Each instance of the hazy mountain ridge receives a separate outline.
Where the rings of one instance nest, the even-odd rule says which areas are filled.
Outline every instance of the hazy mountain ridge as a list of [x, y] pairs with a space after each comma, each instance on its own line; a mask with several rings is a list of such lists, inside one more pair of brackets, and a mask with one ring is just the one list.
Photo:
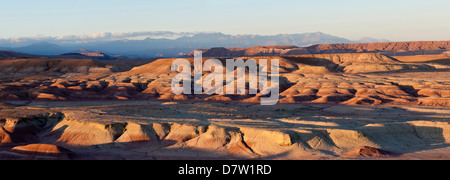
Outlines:
[[[70, 52], [76, 49], [91, 49], [100, 52], [107, 52], [114, 55], [121, 55], [139, 57], [175, 57], [187, 54], [195, 49], [206, 49], [214, 47], [241, 47], [246, 48], [255, 46], [278, 45], [294, 45], [300, 47], [316, 44], [351, 43], [356, 43], [347, 39], [319, 32], [314, 33], [290, 34], [268, 35], [270, 36], [259, 35], [229, 35], [221, 33], [198, 33], [191, 36], [185, 36], [174, 39], [162, 38], [148, 38], [141, 40], [131, 40], [127, 39], [108, 41], [100, 40], [97, 42], [83, 43], [79, 44], [75, 43], [69, 44], [59, 44], [56, 42], [34, 42], [29, 45], [20, 47], [16, 47], [10, 42], [7, 44], [0, 44], [4, 50], [10, 50], [18, 52], [41, 55], [55, 55]], [[22, 44], [25, 42], [19, 42]]]
[[38, 43], [34, 43], [30, 45], [22, 47], [14, 48], [9, 48], [12, 49], [13, 51], [31, 54], [44, 55], [52, 55], [65, 53], [69, 50], [68, 49], [55, 44], [50, 43], [46, 42], [42, 42]]

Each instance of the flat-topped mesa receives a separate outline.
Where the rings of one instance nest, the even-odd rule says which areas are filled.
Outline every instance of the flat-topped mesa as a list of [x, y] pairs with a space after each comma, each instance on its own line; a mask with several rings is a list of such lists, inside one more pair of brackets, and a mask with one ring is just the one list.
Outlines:
[[[325, 44], [313, 45], [306, 47], [300, 47], [289, 45], [259, 46], [244, 48], [231, 48], [217, 47], [209, 49], [200, 49], [194, 50], [203, 52], [203, 57], [232, 57], [255, 56], [279, 56], [294, 55], [317, 54], [349, 53], [381, 53], [386, 55], [397, 56], [427, 54], [440, 54], [450, 50], [450, 41], [414, 41], [410, 42], [391, 42], [369, 43], [341, 44]], [[193, 51], [184, 57], [193, 57], [195, 52]]]
[[285, 56], [282, 57], [284, 58], [301, 63], [305, 64], [314, 65], [335, 64], [342, 65], [346, 65], [366, 63], [380, 64], [387, 63], [398, 63], [398, 61], [388, 56], [383, 55], [379, 53], [341, 53], [337, 54], [315, 54], [305, 55]]
[[99, 57], [103, 57], [108, 56], [104, 53], [102, 53], [98, 51], [92, 51], [84, 49], [80, 49], [72, 52], [70, 53], [76, 53], [81, 54], [86, 56]]
[[91, 53], [79, 53], [87, 56], [98, 57], [104, 57], [105, 55], [106, 54], [93, 52]]
[[450, 41], [413, 41], [409, 42], [390, 42], [368, 43], [342, 44], [326, 44], [314, 45], [307, 47], [310, 52], [314, 54], [325, 53], [347, 53], [370, 52], [382, 52], [387, 55], [407, 55], [430, 54], [439, 54], [444, 52], [450, 50]]

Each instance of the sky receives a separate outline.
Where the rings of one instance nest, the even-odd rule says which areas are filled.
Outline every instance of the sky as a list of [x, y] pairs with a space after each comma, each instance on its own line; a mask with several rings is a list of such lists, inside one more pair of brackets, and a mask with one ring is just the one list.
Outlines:
[[107, 32], [112, 33], [124, 33], [148, 31], [195, 32], [220, 32], [233, 35], [244, 34], [270, 35], [315, 32], [321, 32], [353, 40], [364, 37], [381, 38], [394, 41], [437, 40], [450, 40], [450, 1], [446, 0], [338, 0], [209, 0], [64, 0], [0, 0], [0, 39], [23, 37], [48, 36], [83, 35], [95, 34]]

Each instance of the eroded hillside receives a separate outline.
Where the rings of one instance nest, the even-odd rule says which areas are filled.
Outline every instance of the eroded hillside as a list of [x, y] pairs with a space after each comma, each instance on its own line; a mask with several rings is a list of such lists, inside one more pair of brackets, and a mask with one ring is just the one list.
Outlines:
[[449, 158], [448, 145], [450, 138], [449, 112], [446, 108], [401, 107], [346, 106], [342, 105], [310, 104], [279, 104], [271, 107], [249, 104], [233, 105], [221, 103], [189, 102], [172, 103], [141, 101], [94, 101], [87, 104], [83, 102], [37, 102], [25, 105], [4, 104], [0, 110], [0, 159], [176, 159], [349, 159], [358, 158], [417, 159], [435, 159]]
[[[377, 53], [346, 53], [344, 54], [326, 54], [283, 56], [246, 57], [236, 57], [236, 59], [255, 59], [258, 63], [260, 59], [279, 59], [280, 65], [280, 103], [327, 103], [352, 105], [363, 104], [393, 104], [439, 106], [450, 106], [449, 102], [450, 95], [449, 68], [444, 59], [436, 61], [431, 60], [422, 62], [407, 62]], [[188, 95], [173, 95], [171, 88], [172, 78], [179, 72], [171, 71], [171, 64], [176, 59], [160, 59], [124, 72], [112, 72], [111, 68], [102, 63], [91, 60], [41, 60], [25, 59], [23, 60], [8, 60], [0, 61], [4, 79], [0, 86], [0, 99], [7, 100], [182, 100], [205, 101], [228, 101], [248, 103], [259, 103], [260, 95]], [[194, 58], [187, 58], [192, 64]], [[219, 58], [224, 64], [226, 58]], [[205, 77], [211, 72], [204, 72]], [[13, 79], [6, 79], [12, 75]]]
[[[273, 106], [259, 106], [261, 95], [194, 95], [188, 94], [174, 95], [171, 89], [171, 81], [178, 72], [171, 71], [171, 64], [175, 59], [159, 59], [150, 63], [135, 62], [138, 66], [131, 69], [120, 62], [106, 63], [93, 60], [21, 59], [0, 61], [1, 76], [0, 95], [0, 159], [302, 159], [351, 159], [372, 158], [395, 159], [450, 159], [448, 147], [449, 139], [450, 73], [447, 55], [426, 55], [407, 57], [392, 57], [377, 53], [345, 53], [339, 54], [288, 55], [282, 56], [250, 56], [234, 57], [245, 60], [255, 59], [257, 64], [263, 59], [280, 59], [280, 102]], [[185, 58], [192, 64], [194, 58]], [[223, 64], [227, 58], [218, 58]], [[204, 77], [212, 72], [204, 71]]]

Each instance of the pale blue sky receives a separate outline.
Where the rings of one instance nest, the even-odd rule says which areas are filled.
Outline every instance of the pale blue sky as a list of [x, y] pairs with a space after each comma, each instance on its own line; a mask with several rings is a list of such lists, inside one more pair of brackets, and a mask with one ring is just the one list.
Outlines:
[[292, 33], [322, 32], [355, 40], [365, 36], [377, 38], [383, 38], [396, 41], [423, 40], [450, 40], [450, 0], [376, 0], [371, 1], [361, 0], [214, 0], [70, 0], [0, 0], [0, 38], [22, 37], [39, 35], [46, 36], [78, 35], [105, 32], [117, 33], [122, 32], [149, 31], [198, 32], [222, 32], [226, 34], [255, 34], [268, 35]]

